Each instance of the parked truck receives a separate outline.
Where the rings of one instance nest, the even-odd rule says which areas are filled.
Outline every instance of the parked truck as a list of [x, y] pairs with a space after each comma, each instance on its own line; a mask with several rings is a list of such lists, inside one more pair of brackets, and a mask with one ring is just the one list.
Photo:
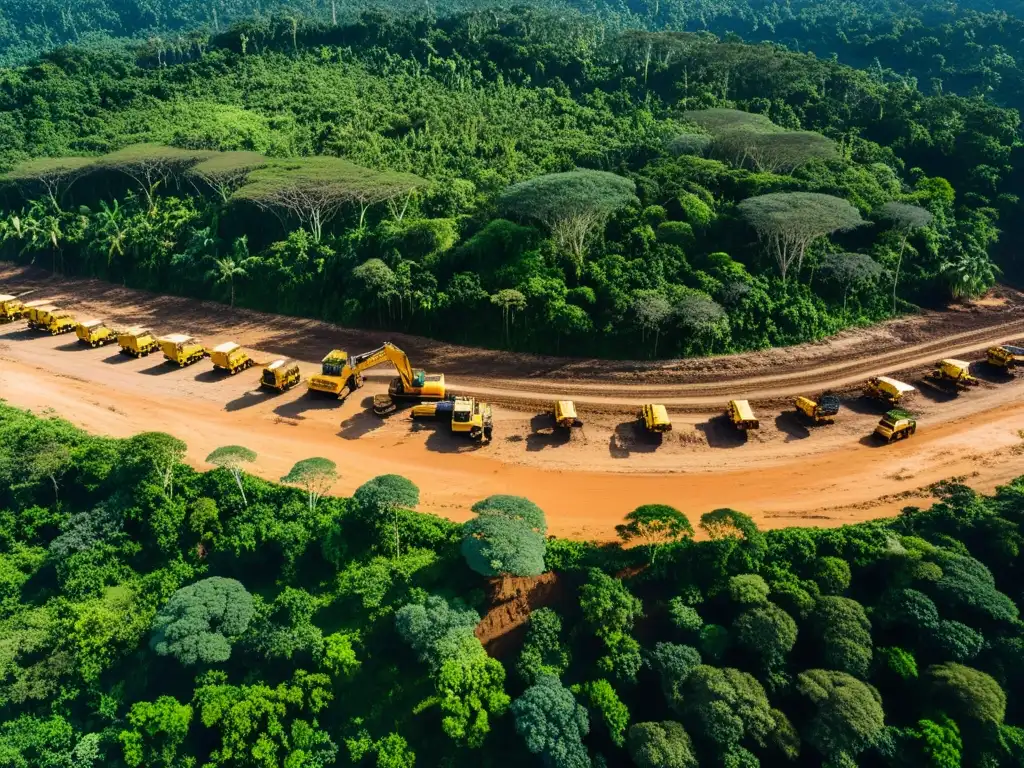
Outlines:
[[736, 428], [745, 431], [754, 430], [759, 429], [759, 421], [747, 400], [730, 400], [727, 406], [726, 414], [729, 419]]
[[938, 362], [935, 367], [927, 376], [928, 380], [941, 386], [954, 388], [959, 390], [978, 385], [979, 381], [970, 374], [968, 362], [956, 359], [945, 359]]
[[50, 313], [46, 325], [42, 326], [42, 330], [48, 331], [51, 335], [57, 335], [70, 332], [75, 330], [76, 322], [74, 315], [70, 311], [64, 310], [58, 310]]
[[907, 411], [900, 409], [893, 409], [886, 413], [875, 428], [874, 433], [889, 443], [912, 436], [916, 431], [916, 419]]
[[299, 383], [301, 377], [298, 363], [292, 360], [279, 359], [272, 362], [264, 367], [260, 379], [260, 386], [282, 392], [286, 391]]
[[896, 405], [917, 391], [915, 387], [886, 376], [877, 376], [869, 379], [865, 386], [865, 393], [869, 396], [883, 401], [891, 405]]
[[75, 326], [76, 334], [80, 342], [94, 348], [106, 345], [117, 341], [117, 333], [107, 325], [100, 319], [92, 319], [80, 322]]
[[207, 356], [207, 350], [195, 337], [185, 334], [171, 334], [158, 339], [158, 343], [167, 362], [176, 364], [181, 368], [197, 362]]
[[413, 406], [410, 413], [412, 420], [440, 420], [449, 422], [451, 430], [454, 434], [466, 435], [475, 440], [490, 441], [493, 431], [493, 419], [492, 410], [489, 404], [478, 401], [474, 398], [458, 396], [439, 401], [419, 403]]
[[991, 366], [1005, 372], [1010, 372], [1018, 366], [1024, 366], [1024, 347], [1009, 345], [993, 346], [987, 350], [986, 357], [986, 362]]
[[12, 316], [12, 319], [25, 319], [29, 320], [29, 327], [32, 327], [33, 320], [32, 315], [32, 311], [41, 307], [50, 307], [54, 306], [52, 299], [41, 299], [23, 303], [20, 309], [20, 314]]
[[28, 307], [27, 322], [27, 328], [35, 330], [48, 330], [49, 322], [51, 315], [59, 310], [56, 305], [46, 303]]
[[208, 350], [214, 369], [224, 371], [233, 375], [254, 365], [253, 359], [235, 342], [226, 342]]
[[133, 327], [118, 334], [117, 339], [120, 353], [139, 358], [146, 356], [159, 348], [157, 341], [149, 330], [143, 327]]
[[660, 404], [645, 404], [637, 415], [637, 419], [646, 431], [657, 434], [672, 431], [672, 424], [665, 406]]
[[556, 426], [563, 429], [570, 429], [583, 426], [583, 422], [578, 416], [574, 402], [569, 400], [560, 400], [554, 402], [553, 414]]
[[23, 302], [18, 298], [12, 295], [4, 294], [0, 296], [0, 323], [7, 323], [13, 321], [22, 317]]
[[840, 410], [840, 398], [834, 395], [824, 394], [815, 399], [801, 396], [796, 398], [795, 405], [797, 412], [802, 414], [816, 424], [830, 424], [834, 422], [834, 418]]

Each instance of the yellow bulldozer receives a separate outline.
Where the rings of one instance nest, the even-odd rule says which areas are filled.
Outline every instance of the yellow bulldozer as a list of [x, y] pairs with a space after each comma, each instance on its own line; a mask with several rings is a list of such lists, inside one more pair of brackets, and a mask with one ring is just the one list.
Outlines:
[[167, 362], [176, 364], [180, 367], [188, 366], [206, 357], [208, 353], [206, 349], [195, 337], [184, 334], [172, 334], [158, 339], [158, 343]]
[[896, 405], [916, 391], [915, 387], [886, 376], [877, 376], [869, 379], [865, 386], [865, 393], [869, 396], [883, 401], [891, 405]]
[[453, 397], [441, 401], [417, 404], [411, 410], [411, 416], [414, 420], [437, 419], [449, 420], [453, 434], [468, 435], [472, 440], [490, 441], [493, 431], [493, 414], [489, 404], [478, 401], [471, 397]]
[[382, 396], [374, 397], [374, 411], [380, 415], [385, 415], [395, 410], [399, 401], [419, 402], [444, 400], [446, 396], [444, 374], [427, 375], [421, 370], [414, 370], [406, 354], [390, 342], [385, 342], [380, 348], [350, 357], [344, 350], [332, 350], [322, 361], [322, 373], [309, 379], [308, 386], [311, 391], [327, 393], [343, 398], [363, 385], [363, 372], [385, 362], [392, 362], [400, 375], [390, 382], [387, 399]]
[[955, 359], [945, 359], [938, 362], [933, 370], [926, 377], [928, 381], [946, 387], [953, 387], [957, 389], [966, 389], [979, 384], [979, 380], [970, 374], [968, 362]]
[[989, 365], [1006, 372], [1010, 372], [1015, 368], [1019, 366], [1024, 366], [1024, 347], [1009, 345], [1002, 345], [989, 348], [986, 354], [986, 361]]
[[247, 352], [236, 343], [232, 342], [226, 342], [208, 350], [214, 369], [226, 372], [233, 375], [254, 365], [255, 361], [249, 356]]
[[49, 313], [47, 322], [45, 326], [41, 326], [41, 329], [47, 331], [52, 335], [57, 335], [74, 331], [76, 326], [76, 321], [74, 315], [70, 312], [66, 310], [57, 310]]
[[815, 399], [801, 396], [796, 398], [795, 405], [797, 412], [802, 414], [816, 424], [832, 424], [840, 409], [840, 398], [834, 395], [825, 394]]
[[118, 333], [105, 324], [103, 320], [97, 319], [92, 319], [80, 322], [75, 326], [76, 334], [80, 342], [94, 348], [118, 341], [117, 340]]
[[288, 390], [299, 383], [301, 377], [298, 363], [290, 360], [280, 359], [272, 362], [263, 368], [260, 380], [260, 386], [283, 392]]
[[916, 431], [916, 419], [907, 411], [899, 409], [893, 409], [886, 413], [875, 428], [874, 433], [889, 443], [912, 436]]
[[140, 358], [158, 350], [159, 346], [157, 341], [148, 329], [141, 327], [135, 327], [118, 333], [117, 339], [120, 353]]
[[20, 299], [12, 295], [2, 294], [0, 297], [0, 323], [6, 323], [21, 318], [24, 304]]

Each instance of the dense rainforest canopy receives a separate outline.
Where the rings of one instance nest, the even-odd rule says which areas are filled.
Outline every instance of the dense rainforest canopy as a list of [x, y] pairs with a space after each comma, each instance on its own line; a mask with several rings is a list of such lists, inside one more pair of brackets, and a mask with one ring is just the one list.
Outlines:
[[32, 64], [0, 73], [0, 166], [10, 170], [0, 231], [5, 257], [160, 290], [226, 300], [246, 306], [520, 350], [618, 356], [703, 354], [799, 342], [924, 305], [982, 293], [1003, 272], [1013, 278], [1020, 170], [1019, 114], [991, 97], [942, 91], [770, 45], [721, 41], [710, 35], [621, 29], [597, 18], [521, 9], [470, 13], [444, 19], [367, 15], [347, 24], [263, 15], [210, 37], [150, 41], [135, 51], [64, 48]]

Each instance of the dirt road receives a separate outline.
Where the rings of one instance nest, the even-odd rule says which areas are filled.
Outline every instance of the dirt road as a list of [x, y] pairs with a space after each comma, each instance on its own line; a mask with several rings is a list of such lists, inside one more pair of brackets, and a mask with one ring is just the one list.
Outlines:
[[[342, 474], [334, 492], [347, 493], [377, 473], [394, 472], [409, 477], [421, 488], [422, 510], [464, 520], [473, 502], [495, 492], [527, 495], [547, 511], [552, 532], [571, 537], [610, 538], [625, 513], [644, 502], [675, 504], [693, 517], [726, 505], [747, 511], [766, 527], [796, 524], [836, 525], [894, 513], [907, 504], [927, 504], [929, 485], [956, 476], [985, 491], [1024, 472], [1024, 382], [987, 376], [979, 388], [954, 397], [923, 386], [914, 405], [921, 427], [914, 439], [883, 448], [867, 438], [883, 409], [850, 394], [835, 426], [807, 427], [783, 404], [790, 394], [850, 389], [868, 373], [895, 372], [913, 380], [939, 356], [979, 357], [986, 345], [1024, 338], [1024, 316], [1019, 299], [948, 313], [933, 313], [791, 349], [701, 360], [658, 363], [571, 361], [472, 350], [415, 338], [339, 329], [319, 322], [226, 309], [222, 306], [136, 292], [90, 281], [52, 282], [20, 270], [0, 269], [0, 293], [35, 289], [34, 298], [51, 298], [75, 312], [120, 322], [149, 324], [158, 332], [191, 331], [211, 344], [232, 339], [252, 349], [260, 361], [288, 355], [302, 360], [304, 376], [316, 371], [314, 361], [333, 346], [362, 352], [389, 337], [409, 352], [416, 365], [447, 372], [450, 384], [495, 400], [495, 441], [483, 448], [470, 445], [433, 426], [413, 425], [402, 412], [383, 422], [365, 410], [368, 397], [384, 390], [392, 372], [381, 369], [358, 394], [341, 403], [307, 397], [304, 387], [276, 397], [257, 390], [255, 370], [222, 378], [205, 361], [184, 370], [165, 366], [157, 355], [137, 361], [107, 349], [82, 349], [73, 338], [30, 335], [21, 325], [0, 327], [0, 399], [38, 412], [48, 408], [93, 432], [123, 436], [146, 430], [169, 431], [189, 443], [189, 460], [200, 466], [213, 447], [243, 443], [260, 454], [254, 471], [273, 480], [286, 473], [295, 460], [320, 454], [336, 461]], [[658, 444], [639, 432], [628, 414], [638, 402], [655, 397], [669, 405], [677, 429]], [[539, 406], [562, 392], [573, 395], [587, 426], [569, 438], [556, 434]], [[746, 396], [757, 405], [763, 429], [743, 439], [717, 416], [725, 399]]]

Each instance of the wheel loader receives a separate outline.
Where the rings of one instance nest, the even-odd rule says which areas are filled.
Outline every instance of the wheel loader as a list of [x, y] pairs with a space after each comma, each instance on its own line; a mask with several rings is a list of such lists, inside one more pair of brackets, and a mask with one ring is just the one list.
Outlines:
[[118, 334], [117, 341], [120, 348], [120, 353], [140, 358], [158, 350], [159, 345], [149, 330], [142, 327], [134, 327]]
[[825, 394], [815, 400], [804, 396], [797, 397], [795, 401], [795, 407], [798, 412], [816, 424], [832, 424], [840, 409], [840, 400], [838, 396]]
[[42, 329], [48, 331], [52, 335], [57, 335], [70, 332], [75, 330], [76, 322], [75, 318], [69, 311], [63, 310], [51, 312], [47, 323]]
[[344, 350], [332, 350], [322, 361], [322, 374], [311, 377], [308, 384], [310, 391], [332, 394], [342, 399], [363, 385], [363, 373], [367, 370], [390, 360], [400, 375], [390, 382], [388, 393], [389, 403], [381, 396], [375, 397], [374, 412], [381, 416], [396, 410], [399, 401], [437, 401], [445, 399], [446, 389], [443, 374], [426, 375], [422, 370], [414, 370], [406, 354], [390, 342], [385, 342], [382, 346], [371, 351], [350, 357]]
[[233, 375], [254, 365], [255, 361], [235, 342], [226, 342], [207, 351], [211, 359], [214, 369], [226, 372]]
[[49, 322], [51, 315], [59, 310], [57, 306], [50, 304], [41, 304], [41, 305], [29, 307], [27, 318], [28, 317], [27, 328], [37, 330], [48, 330]]
[[577, 415], [576, 408], [573, 401], [565, 400], [559, 400], [554, 403], [553, 413], [556, 426], [563, 429], [570, 429], [584, 426], [582, 421]]
[[893, 409], [886, 413], [875, 428], [874, 433], [889, 443], [912, 436], [916, 431], [916, 419], [907, 411], [900, 409]]
[[891, 405], [897, 405], [916, 391], [915, 387], [886, 376], [877, 376], [869, 379], [865, 386], [865, 393], [869, 396], [883, 401]]
[[301, 377], [298, 362], [280, 359], [270, 363], [263, 368], [260, 380], [260, 386], [283, 392], [288, 390], [299, 383]]
[[656, 404], [648, 404], [643, 406], [637, 417], [638, 420], [648, 432], [659, 434], [672, 430], [672, 425], [666, 409], [664, 405]]
[[22, 317], [23, 302], [14, 295], [0, 295], [0, 323], [7, 323]]
[[93, 319], [80, 322], [76, 325], [76, 334], [80, 342], [94, 348], [108, 344], [113, 343], [117, 341], [117, 333], [109, 327], [101, 319]]
[[989, 348], [986, 354], [986, 361], [989, 365], [1006, 372], [1010, 372], [1016, 367], [1024, 365], [1024, 347], [1009, 345], [1002, 345]]
[[449, 420], [452, 433], [467, 435], [473, 440], [490, 441], [493, 431], [493, 417], [490, 405], [479, 401], [471, 397], [452, 397], [444, 400], [413, 405], [410, 416], [414, 420]]
[[730, 400], [726, 409], [726, 415], [736, 428], [743, 431], [755, 430], [759, 429], [759, 421], [747, 400]]
[[944, 387], [950, 387], [959, 390], [966, 389], [973, 386], [977, 386], [979, 382], [969, 371], [969, 362], [955, 359], [945, 359], [938, 362], [935, 368], [926, 377], [928, 381]]
[[184, 334], [172, 334], [158, 339], [158, 343], [167, 362], [176, 364], [180, 367], [185, 367], [199, 361], [208, 355], [206, 348], [194, 337]]

